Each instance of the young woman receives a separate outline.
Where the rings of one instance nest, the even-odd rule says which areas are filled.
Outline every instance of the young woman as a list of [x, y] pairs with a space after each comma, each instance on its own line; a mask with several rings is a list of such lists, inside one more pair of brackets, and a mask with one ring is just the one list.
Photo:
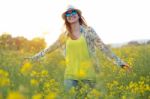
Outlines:
[[113, 53], [111, 51], [101, 40], [99, 36], [97, 34], [92, 27], [88, 26], [87, 25], [84, 19], [80, 10], [75, 8], [71, 6], [69, 6], [66, 11], [62, 14], [62, 17], [65, 23], [65, 25], [66, 31], [61, 34], [54, 44], [43, 50], [32, 57], [30, 57], [31, 59], [36, 60], [45, 55], [46, 53], [51, 52], [58, 48], [62, 48], [62, 50], [66, 59], [66, 66], [64, 78], [64, 84], [66, 91], [68, 91], [73, 87], [77, 87], [80, 81], [81, 83], [87, 84], [91, 87], [93, 88], [95, 84], [96, 80], [96, 72], [99, 72], [99, 62], [96, 55], [96, 48], [103, 51], [108, 57], [115, 60], [118, 66], [127, 68], [128, 71], [130, 69], [129, 66]]

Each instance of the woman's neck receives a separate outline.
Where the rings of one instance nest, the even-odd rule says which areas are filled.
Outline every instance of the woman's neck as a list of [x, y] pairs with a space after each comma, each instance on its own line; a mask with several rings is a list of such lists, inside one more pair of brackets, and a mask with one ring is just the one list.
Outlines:
[[79, 22], [74, 22], [76, 23], [71, 24], [71, 31], [74, 35], [74, 33], [79, 33], [80, 31], [80, 26]]

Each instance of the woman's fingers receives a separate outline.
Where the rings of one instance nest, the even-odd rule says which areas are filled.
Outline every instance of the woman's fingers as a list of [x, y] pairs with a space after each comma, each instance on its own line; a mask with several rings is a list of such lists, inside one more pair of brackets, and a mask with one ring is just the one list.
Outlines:
[[127, 64], [123, 67], [128, 73], [129, 73], [133, 71], [131, 67]]

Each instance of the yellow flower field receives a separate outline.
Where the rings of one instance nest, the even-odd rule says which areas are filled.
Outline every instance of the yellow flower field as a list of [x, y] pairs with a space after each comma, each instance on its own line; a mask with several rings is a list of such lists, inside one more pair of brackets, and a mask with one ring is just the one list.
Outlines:
[[[65, 61], [59, 49], [52, 53], [48, 54], [44, 57], [41, 58], [38, 62], [30, 60], [26, 60], [22, 59], [26, 56], [29, 56], [33, 55], [41, 49], [33, 51], [30, 48], [30, 51], [25, 51], [28, 49], [8, 49], [4, 46], [0, 48], [0, 99], [73, 99], [73, 96], [78, 93], [78, 99], [83, 99], [82, 97], [89, 88], [83, 85], [83, 88], [80, 89], [80, 91], [76, 91], [73, 87], [68, 94], [64, 92], [63, 81], [65, 66]], [[101, 51], [97, 51], [99, 57], [98, 58], [100, 61], [100, 73], [96, 75], [97, 80], [96, 87], [90, 91], [85, 99], [150, 99], [150, 71], [149, 73], [150, 67], [150, 45], [142, 45], [134, 46], [130, 45], [124, 46], [120, 48], [113, 48], [112, 51], [118, 56], [132, 67], [133, 71], [130, 73], [126, 72], [126, 70], [121, 68], [113, 63], [111, 60], [107, 60], [107, 58]], [[84, 76], [84, 71], [80, 71], [80, 76]], [[86, 64], [88, 63], [83, 63]]]

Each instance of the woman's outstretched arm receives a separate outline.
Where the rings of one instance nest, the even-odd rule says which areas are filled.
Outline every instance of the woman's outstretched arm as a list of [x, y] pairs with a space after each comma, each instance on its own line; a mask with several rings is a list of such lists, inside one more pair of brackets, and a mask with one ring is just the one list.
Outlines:
[[53, 44], [41, 51], [34, 55], [35, 56], [29, 57], [33, 60], [37, 60], [42, 57], [47, 53], [53, 52], [54, 51], [58, 48], [61, 47], [64, 41], [63, 42], [63, 37], [64, 33], [62, 33], [59, 37]]
[[94, 45], [103, 52], [105, 53], [105, 55], [112, 59], [114, 59], [117, 64], [118, 65], [122, 67], [128, 65], [118, 57], [106, 46], [98, 35], [92, 27], [90, 27], [90, 31], [92, 32], [92, 36], [94, 40]]

